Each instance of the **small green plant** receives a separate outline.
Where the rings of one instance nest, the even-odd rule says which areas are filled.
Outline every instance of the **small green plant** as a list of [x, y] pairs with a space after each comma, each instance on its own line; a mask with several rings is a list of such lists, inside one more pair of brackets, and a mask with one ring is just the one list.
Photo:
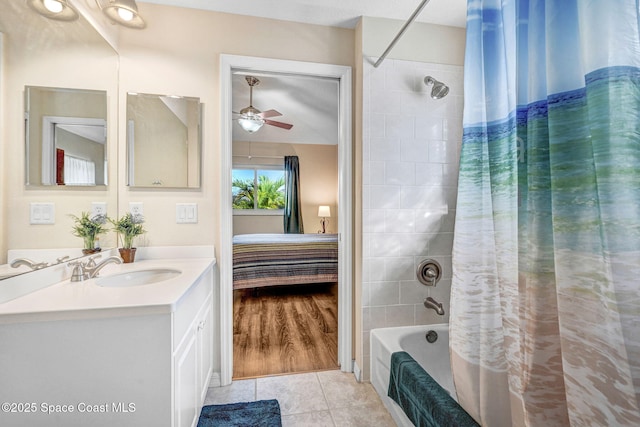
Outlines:
[[83, 238], [84, 242], [84, 249], [89, 250], [95, 249], [96, 245], [96, 237], [101, 234], [106, 233], [109, 229], [105, 226], [109, 218], [105, 215], [96, 215], [91, 218], [89, 212], [82, 212], [80, 217], [71, 214], [70, 217], [74, 219], [73, 233], [75, 236]]
[[131, 249], [133, 246], [133, 242], [134, 238], [146, 232], [143, 226], [144, 218], [142, 215], [135, 215], [129, 212], [117, 220], [108, 219], [114, 227], [114, 229], [121, 239], [123, 244], [122, 248], [127, 249]]

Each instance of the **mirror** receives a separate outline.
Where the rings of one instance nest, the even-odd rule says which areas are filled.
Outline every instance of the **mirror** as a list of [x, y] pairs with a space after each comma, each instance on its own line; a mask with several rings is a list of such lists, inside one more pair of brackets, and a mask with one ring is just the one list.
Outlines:
[[199, 188], [201, 179], [201, 106], [199, 98], [133, 93], [128, 93], [127, 98], [127, 147], [128, 183], [129, 187], [152, 188]]
[[52, 185], [81, 186], [107, 186], [107, 159], [106, 155], [107, 125], [107, 97], [105, 91], [83, 90], [27, 86], [25, 92], [26, 181], [27, 186]]
[[[31, 10], [26, 1], [0, 0], [0, 68], [2, 76], [0, 87], [0, 159], [0, 183], [3, 188], [2, 203], [9, 207], [0, 216], [0, 225], [4, 231], [0, 233], [0, 278], [32, 271], [28, 266], [12, 267], [8, 264], [17, 257], [25, 256], [37, 263], [46, 262], [49, 266], [68, 255], [68, 260], [81, 256], [82, 240], [71, 233], [73, 222], [69, 215], [92, 210], [97, 203], [112, 217], [117, 215], [118, 201], [116, 140], [118, 109], [118, 54], [102, 35], [105, 31], [100, 32], [82, 15], [74, 21], [54, 21]], [[55, 146], [60, 143], [60, 149], [77, 157], [95, 158], [95, 185], [87, 184], [90, 180], [74, 181], [80, 185], [56, 185]], [[36, 113], [30, 108], [28, 128], [25, 116], [25, 105], [42, 108], [63, 98], [76, 97], [80, 94], [91, 97], [91, 101], [82, 101], [84, 106], [71, 112], [54, 110], [42, 115], [49, 116], [47, 125], [55, 136], [45, 169], [47, 179], [43, 180], [42, 118], [35, 119]], [[109, 142], [104, 144], [93, 142], [100, 137], [77, 136], [82, 126], [92, 134], [102, 132], [94, 126], [106, 127]], [[50, 224], [37, 223], [39, 206], [47, 206]], [[110, 233], [100, 240], [103, 248], [116, 246], [115, 234]], [[15, 250], [38, 250], [32, 254], [14, 255]], [[30, 96], [41, 96], [41, 100], [29, 101]], [[87, 144], [94, 147], [94, 153], [85, 150]], [[108, 168], [109, 183], [105, 179], [104, 168]], [[39, 251], [57, 251], [51, 256]], [[101, 111], [95, 112], [97, 104]]]

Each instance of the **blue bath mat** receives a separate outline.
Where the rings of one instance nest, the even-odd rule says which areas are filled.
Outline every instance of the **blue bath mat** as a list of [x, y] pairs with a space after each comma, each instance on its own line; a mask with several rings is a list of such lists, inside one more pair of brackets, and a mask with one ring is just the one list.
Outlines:
[[218, 405], [203, 406], [197, 427], [282, 427], [280, 409], [277, 399]]

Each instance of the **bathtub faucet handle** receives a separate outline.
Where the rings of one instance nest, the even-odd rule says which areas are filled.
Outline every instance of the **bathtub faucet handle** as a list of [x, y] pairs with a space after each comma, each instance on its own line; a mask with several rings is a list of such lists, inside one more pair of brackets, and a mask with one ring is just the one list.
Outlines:
[[418, 266], [416, 273], [419, 282], [427, 286], [435, 286], [442, 276], [442, 270], [440, 264], [436, 261], [432, 259], [423, 260]]

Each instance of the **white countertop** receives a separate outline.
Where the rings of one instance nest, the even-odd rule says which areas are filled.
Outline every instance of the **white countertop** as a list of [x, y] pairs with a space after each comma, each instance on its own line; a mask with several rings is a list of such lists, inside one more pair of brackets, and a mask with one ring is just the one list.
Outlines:
[[128, 287], [110, 287], [96, 285], [97, 278], [76, 282], [65, 280], [13, 300], [0, 304], [0, 324], [30, 321], [57, 320], [74, 318], [103, 317], [117, 315], [135, 315], [159, 313], [169, 313], [175, 310], [176, 304], [189, 289], [215, 262], [215, 258], [192, 258], [188, 259], [149, 259], [127, 264], [108, 264], [100, 270], [99, 276], [103, 277], [136, 270], [161, 269], [176, 269], [183, 272], [174, 278], [152, 284]]

